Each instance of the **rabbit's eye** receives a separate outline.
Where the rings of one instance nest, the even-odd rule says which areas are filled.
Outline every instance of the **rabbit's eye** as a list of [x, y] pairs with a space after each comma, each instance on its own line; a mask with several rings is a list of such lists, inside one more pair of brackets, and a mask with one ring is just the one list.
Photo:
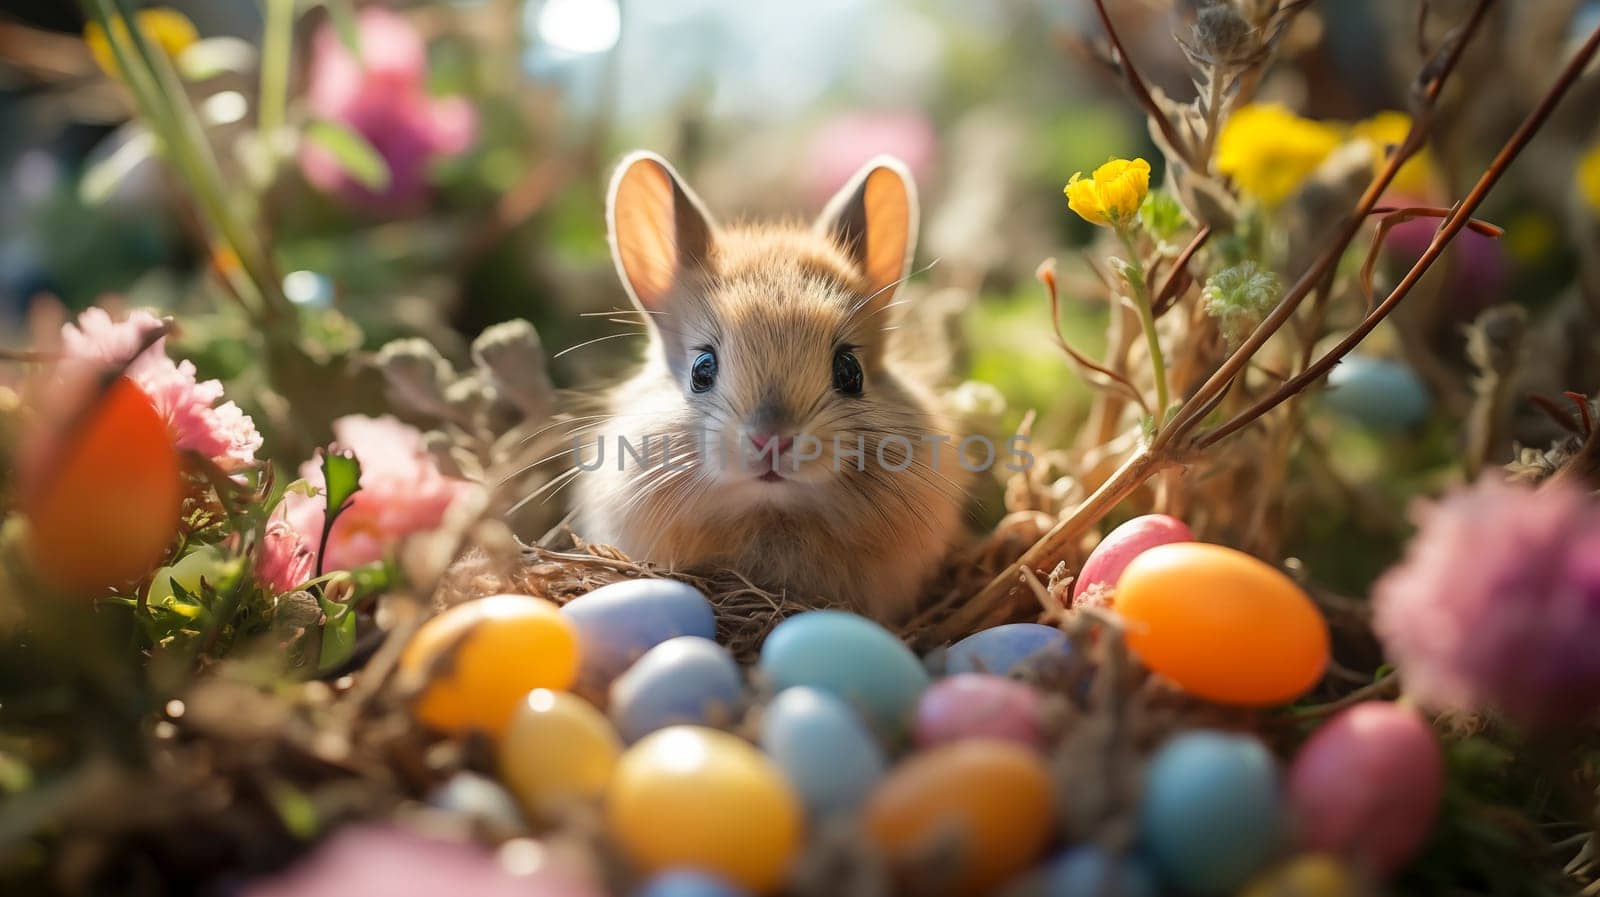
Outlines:
[[863, 389], [864, 375], [859, 360], [849, 349], [841, 349], [835, 354], [832, 367], [832, 385], [835, 390], [846, 395], [860, 395]]
[[690, 383], [692, 391], [696, 393], [703, 393], [711, 389], [715, 382], [717, 371], [717, 360], [713, 351], [705, 350], [698, 355], [692, 364], [690, 374]]

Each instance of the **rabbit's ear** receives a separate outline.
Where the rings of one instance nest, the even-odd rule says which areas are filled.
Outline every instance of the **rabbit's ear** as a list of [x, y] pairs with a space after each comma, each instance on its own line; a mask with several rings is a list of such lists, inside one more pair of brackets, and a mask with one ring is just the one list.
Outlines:
[[712, 250], [715, 228], [699, 200], [662, 157], [646, 151], [635, 151], [624, 158], [613, 177], [608, 194], [607, 217], [610, 248], [621, 279], [638, 306], [647, 311], [659, 311], [670, 294], [681, 284], [686, 274], [705, 265]]
[[871, 306], [881, 306], [889, 301], [900, 281], [908, 274], [915, 246], [918, 223], [918, 209], [914, 183], [906, 166], [895, 157], [879, 156], [866, 164], [831, 200], [816, 224], [817, 231], [831, 237], [858, 265], [867, 279]]

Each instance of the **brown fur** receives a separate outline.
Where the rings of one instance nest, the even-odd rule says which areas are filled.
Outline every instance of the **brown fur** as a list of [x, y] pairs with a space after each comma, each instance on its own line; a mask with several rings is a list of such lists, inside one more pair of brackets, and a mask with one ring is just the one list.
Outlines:
[[[954, 439], [940, 446], [937, 467], [924, 434], [950, 434], [925, 385], [911, 381], [891, 359], [892, 295], [909, 259], [884, 259], [885, 251], [908, 256], [915, 223], [900, 235], [867, 229], [871, 247], [845, 245], [827, 218], [815, 229], [789, 225], [718, 228], [708, 222], [682, 221], [700, 206], [659, 159], [635, 157], [617, 176], [620, 185], [630, 164], [661, 165], [680, 194], [674, 217], [662, 181], [649, 181], [645, 198], [628, 197], [629, 186], [613, 187], [612, 238], [623, 279], [653, 327], [644, 368], [606, 395], [604, 420], [588, 428], [583, 457], [592, 465], [596, 434], [606, 440], [604, 463], [577, 476], [578, 532], [587, 539], [614, 544], [633, 556], [681, 569], [727, 566], [761, 585], [821, 596], [885, 620], [905, 613], [959, 531], [966, 489]], [[758, 463], [735, 458], [719, 471], [711, 451], [688, 454], [692, 438], [704, 427], [726, 441], [744, 426], [784, 433], [809, 433], [820, 441], [820, 457], [795, 466], [782, 458], [783, 483], [762, 482]], [[617, 469], [617, 435], [637, 446], [644, 434], [673, 436], [673, 457], [690, 466], [681, 471], [660, 469], [658, 438], [651, 447], [654, 464]], [[839, 347], [852, 347], [866, 375], [861, 396], [846, 396], [832, 389], [832, 365]], [[699, 395], [689, 389], [689, 368], [702, 347], [714, 347], [719, 370], [714, 389]], [[883, 438], [899, 434], [911, 441], [913, 465], [902, 472], [883, 468], [874, 457]], [[866, 447], [865, 472], [847, 455], [834, 471], [834, 436], [848, 453], [861, 437]], [[886, 170], [881, 162], [844, 189], [835, 214], [850, 214], [847, 193]], [[678, 232], [669, 242], [623, 230], [659, 226]], [[892, 441], [882, 449], [891, 465], [904, 460], [901, 445]], [[905, 208], [914, 223], [915, 198], [894, 196]], [[625, 205], [643, 204], [647, 225]]]

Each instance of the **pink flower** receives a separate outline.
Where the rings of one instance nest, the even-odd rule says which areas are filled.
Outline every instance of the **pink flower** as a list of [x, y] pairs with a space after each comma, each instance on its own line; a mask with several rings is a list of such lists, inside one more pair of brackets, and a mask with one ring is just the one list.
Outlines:
[[257, 556], [256, 577], [275, 592], [289, 591], [311, 579], [315, 573], [316, 548], [284, 520], [274, 519], [268, 523]]
[[571, 872], [545, 862], [523, 875], [514, 874], [497, 862], [493, 854], [475, 845], [437, 840], [395, 828], [370, 824], [343, 828], [309, 856], [279, 875], [246, 884], [241, 897], [433, 897], [452, 893], [477, 897], [596, 897], [597, 892]]
[[895, 156], [905, 163], [916, 181], [924, 186], [932, 173], [936, 152], [936, 136], [931, 123], [918, 113], [858, 113], [839, 116], [823, 124], [811, 142], [805, 168], [806, 189], [817, 203], [826, 202], [862, 165], [880, 154]]
[[436, 98], [428, 95], [425, 82], [427, 55], [422, 36], [406, 18], [379, 6], [369, 6], [360, 11], [357, 21], [362, 56], [358, 60], [344, 45], [332, 25], [325, 25], [313, 36], [307, 102], [313, 117], [339, 123], [362, 135], [387, 163], [391, 181], [382, 193], [369, 190], [350, 176], [330, 152], [308, 141], [300, 153], [301, 169], [309, 181], [321, 190], [337, 194], [349, 202], [385, 212], [414, 207], [426, 197], [428, 167], [435, 159], [465, 152], [475, 138], [477, 121], [474, 109], [463, 98]]
[[[223, 385], [217, 380], [198, 381], [196, 369], [190, 361], [175, 362], [167, 356], [163, 336], [130, 363], [126, 373], [150, 397], [172, 431], [178, 448], [205, 456], [226, 471], [233, 472], [253, 462], [263, 440], [252, 421], [232, 401], [216, 404], [223, 396]], [[159, 318], [147, 311], [134, 311], [123, 321], [114, 321], [105, 310], [93, 306], [82, 313], [75, 323], [64, 324], [61, 335], [61, 350], [66, 361], [89, 362], [99, 365], [119, 365], [134, 357], [147, 334], [161, 326]]]
[[[353, 452], [361, 464], [360, 489], [337, 520], [329, 539], [323, 570], [343, 570], [380, 559], [404, 536], [438, 527], [454, 501], [476, 488], [471, 483], [442, 474], [425, 448], [422, 433], [391, 416], [375, 418], [352, 414], [334, 421], [335, 450]], [[283, 520], [313, 554], [321, 537], [326, 498], [292, 493], [282, 502]], [[304, 463], [299, 474], [318, 489], [326, 485], [318, 458]]]
[[1553, 483], [1538, 491], [1486, 479], [1446, 497], [1421, 515], [1421, 528], [1402, 562], [1379, 579], [1374, 592], [1375, 627], [1409, 694], [1425, 706], [1497, 713], [1533, 729], [1556, 723], [1578, 724], [1600, 709], [1600, 581], [1600, 507], [1576, 487]]

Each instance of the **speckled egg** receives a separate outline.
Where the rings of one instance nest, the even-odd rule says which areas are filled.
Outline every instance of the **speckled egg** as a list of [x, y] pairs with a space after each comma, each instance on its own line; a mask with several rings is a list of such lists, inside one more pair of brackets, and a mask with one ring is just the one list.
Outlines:
[[651, 648], [674, 637], [689, 635], [715, 639], [715, 621], [712, 606], [703, 593], [687, 584], [667, 579], [636, 579], [606, 585], [570, 601], [560, 609], [576, 628], [584, 654], [579, 687], [602, 698], [611, 682]]
[[761, 650], [760, 671], [773, 688], [779, 690], [796, 686], [810, 686], [836, 695], [854, 706], [876, 730], [889, 734], [901, 733], [909, 725], [916, 701], [929, 682], [929, 676], [915, 655], [891, 632], [864, 617], [840, 611], [824, 610], [798, 614], [783, 621], [770, 632]]
[[565, 689], [572, 683], [579, 664], [578, 638], [573, 626], [549, 601], [524, 595], [497, 595], [459, 604], [424, 623], [406, 646], [399, 663], [403, 675], [423, 683], [412, 704], [414, 715], [427, 726], [443, 732], [462, 733], [475, 730], [499, 736], [514, 712], [531, 689]]
[[1152, 547], [1164, 544], [1194, 541], [1194, 536], [1186, 524], [1176, 518], [1161, 514], [1149, 514], [1132, 518], [1114, 529], [1103, 538], [1086, 559], [1073, 586], [1073, 596], [1075, 601], [1092, 587], [1114, 589], [1123, 572], [1135, 557]]
[[498, 744], [498, 762], [501, 778], [530, 812], [556, 810], [568, 802], [595, 799], [604, 792], [623, 748], [608, 719], [585, 700], [570, 693], [541, 689], [531, 692], [518, 707]]
[[966, 673], [939, 680], [926, 691], [918, 702], [914, 734], [918, 745], [924, 747], [971, 738], [992, 738], [1010, 741], [1042, 751], [1047, 741], [1043, 719], [1043, 699], [1039, 692], [1027, 684], [998, 676], [975, 673]]
[[728, 733], [694, 726], [673, 726], [650, 734], [629, 748], [620, 760], [607, 793], [606, 816], [611, 835], [637, 869], [648, 874], [686, 866], [715, 874], [756, 893], [772, 892], [782, 882], [802, 840], [803, 814], [798, 798], [778, 768], [750, 744]]
[[791, 782], [814, 819], [855, 810], [882, 776], [887, 765], [883, 751], [862, 724], [856, 712], [836, 696], [819, 689], [801, 686], [784, 690], [764, 709], [761, 724], [760, 746]]
[[1148, 764], [1139, 813], [1140, 840], [1146, 853], [1152, 858], [1162, 879], [1174, 888], [1203, 897], [1228, 894], [1245, 884], [1276, 852], [1284, 822], [1276, 766], [1268, 750], [1254, 737], [1197, 729], [1169, 740]]
[[1196, 696], [1216, 702], [1244, 706], [1266, 706], [1290, 701], [1317, 684], [1329, 658], [1329, 636], [1325, 620], [1307, 595], [1285, 574], [1248, 554], [1222, 546], [1199, 543], [1176, 543], [1152, 547], [1135, 558], [1122, 574], [1117, 589], [1117, 612], [1127, 621], [1126, 642], [1147, 666]]
[[1004, 676], [1013, 672], [1030, 659], [1049, 651], [1065, 657], [1070, 649], [1065, 634], [1055, 627], [1032, 623], [1003, 624], [982, 630], [957, 642], [947, 650], [945, 664], [948, 674], [973, 673], [989, 673]]
[[625, 740], [634, 741], [653, 731], [673, 724], [690, 723], [718, 726], [732, 722], [741, 702], [743, 683], [738, 665], [726, 650], [712, 641], [696, 636], [682, 636], [665, 641], [651, 649], [611, 685], [609, 712]]
[[1411, 707], [1385, 702], [1367, 702], [1353, 706], [1327, 721], [1301, 748], [1290, 767], [1288, 794], [1300, 844], [1309, 848], [1358, 858], [1380, 873], [1397, 871], [1419, 850], [1433, 826], [1443, 792], [1444, 772], [1440, 751], [1431, 726]]
[[1038, 753], [1008, 741], [975, 739], [946, 744], [913, 755], [891, 771], [872, 795], [862, 816], [867, 835], [886, 853], [912, 890], [928, 870], [921, 864], [930, 852], [944, 845], [954, 849], [952, 868], [940, 870], [940, 881], [954, 893], [972, 895], [984, 893], [1022, 872], [1047, 845], [1053, 824], [1053, 786]]

